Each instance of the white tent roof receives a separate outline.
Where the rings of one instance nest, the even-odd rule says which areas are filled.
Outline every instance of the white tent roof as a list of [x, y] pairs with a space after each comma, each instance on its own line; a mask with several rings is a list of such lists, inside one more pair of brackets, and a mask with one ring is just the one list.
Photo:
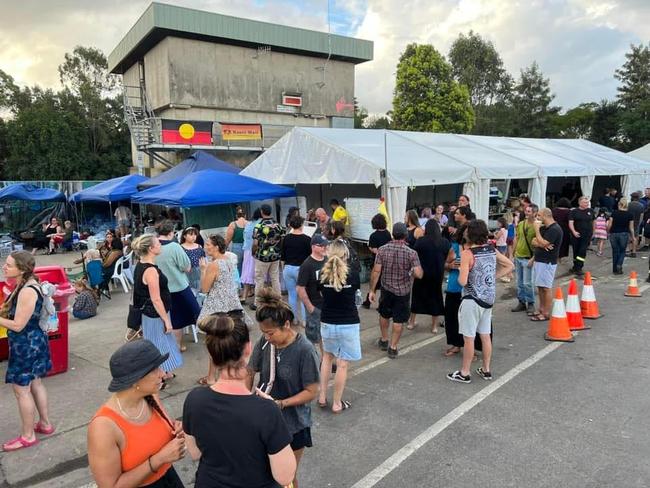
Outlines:
[[626, 153], [630, 156], [646, 161], [650, 161], [650, 143], [643, 146], [628, 153]]
[[435, 185], [467, 182], [482, 179], [535, 178], [539, 176], [570, 176], [650, 174], [650, 163], [629, 156], [621, 152], [584, 140], [515, 138], [358, 129], [340, 129], [296, 127], [243, 170], [241, 174], [280, 184], [315, 183], [359, 183], [381, 185], [380, 173], [386, 166], [390, 187]]

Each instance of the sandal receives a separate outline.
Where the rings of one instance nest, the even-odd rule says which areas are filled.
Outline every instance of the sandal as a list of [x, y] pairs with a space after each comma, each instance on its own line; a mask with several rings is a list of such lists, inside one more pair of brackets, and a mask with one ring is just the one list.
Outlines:
[[35, 437], [34, 441], [29, 441], [21, 436], [15, 438], [6, 442], [2, 445], [3, 451], [7, 452], [14, 451], [25, 448], [34, 446], [34, 445], [38, 444], [39, 440]]
[[453, 356], [461, 352], [461, 348], [457, 347], [451, 347], [444, 352], [444, 356], [449, 357]]
[[527, 316], [531, 317], [536, 316], [541, 314], [537, 311], [531, 310], [526, 312]]
[[40, 421], [35, 424], [34, 429], [35, 432], [45, 435], [50, 435], [54, 433], [55, 429], [55, 428], [52, 424], [47, 428], [44, 427], [41, 421]]
[[323, 409], [328, 407], [328, 405], [327, 401], [322, 403], [320, 402], [318, 402], [318, 406]]
[[530, 321], [537, 322], [542, 322], [550, 320], [548, 319], [550, 318], [542, 314], [537, 314], [535, 315], [530, 317]]
[[350, 402], [343, 400], [341, 402], [341, 409], [337, 410], [332, 409], [332, 412], [335, 414], [339, 414], [345, 410], [349, 409], [352, 406]]
[[187, 351], [187, 347], [184, 345], [180, 347], [180, 352], [183, 353]]
[[215, 383], [209, 383], [207, 379], [207, 376], [203, 376], [197, 380], [197, 384], [201, 385], [202, 386], [210, 386]]

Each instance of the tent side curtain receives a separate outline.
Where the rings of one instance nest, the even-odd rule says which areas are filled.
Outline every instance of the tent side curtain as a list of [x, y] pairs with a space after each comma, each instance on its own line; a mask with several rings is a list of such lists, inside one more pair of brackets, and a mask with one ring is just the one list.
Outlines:
[[408, 187], [391, 187], [388, 192], [388, 210], [390, 219], [392, 223], [401, 222], [406, 212], [408, 191]]
[[529, 180], [528, 192], [531, 202], [535, 204], [540, 208], [546, 207], [546, 193], [548, 177], [544, 176], [537, 176], [539, 177]]
[[480, 180], [475, 180], [465, 183], [463, 187], [463, 193], [469, 197], [470, 205], [471, 209], [478, 219], [482, 219], [487, 223], [489, 216], [489, 203], [490, 183], [490, 179], [482, 179]]
[[65, 195], [60, 191], [48, 188], [42, 188], [29, 184], [12, 184], [0, 190], [0, 200], [14, 200], [37, 201], [66, 201]]
[[595, 179], [595, 175], [589, 175], [580, 177], [580, 184], [581, 190], [583, 195], [589, 197], [591, 200]]

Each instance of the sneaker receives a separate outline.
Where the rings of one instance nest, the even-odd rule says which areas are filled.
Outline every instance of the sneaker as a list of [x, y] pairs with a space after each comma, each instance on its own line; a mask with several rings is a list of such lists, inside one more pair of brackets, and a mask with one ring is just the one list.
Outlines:
[[482, 367], [480, 367], [476, 369], [476, 373], [480, 376], [485, 380], [487, 381], [491, 381], [492, 380], [492, 376], [491, 372], [488, 372], [484, 371]]
[[396, 359], [398, 355], [398, 350], [395, 348], [388, 347], [387, 349], [388, 353], [388, 358], [392, 359]]
[[389, 346], [388, 340], [383, 340], [380, 338], [377, 343], [378, 347], [383, 351], [387, 351], [388, 349], [388, 344]]
[[522, 302], [518, 302], [517, 306], [511, 309], [511, 312], [517, 312], [526, 311], [527, 309], [527, 308], [526, 304]]
[[449, 380], [461, 383], [467, 383], [467, 384], [471, 383], [471, 379], [470, 374], [466, 376], [462, 375], [460, 371], [456, 371], [452, 373], [449, 373], [446, 375]]

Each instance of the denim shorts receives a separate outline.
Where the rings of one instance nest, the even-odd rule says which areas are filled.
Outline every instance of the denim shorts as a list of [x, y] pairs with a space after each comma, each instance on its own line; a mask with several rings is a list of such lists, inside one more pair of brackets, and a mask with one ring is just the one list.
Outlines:
[[534, 262], [534, 280], [535, 286], [539, 287], [548, 288], [552, 288], [557, 265], [548, 263]]
[[361, 359], [360, 330], [360, 324], [329, 324], [321, 322], [321, 334], [324, 351], [333, 355], [337, 358], [349, 361], [357, 361]]

